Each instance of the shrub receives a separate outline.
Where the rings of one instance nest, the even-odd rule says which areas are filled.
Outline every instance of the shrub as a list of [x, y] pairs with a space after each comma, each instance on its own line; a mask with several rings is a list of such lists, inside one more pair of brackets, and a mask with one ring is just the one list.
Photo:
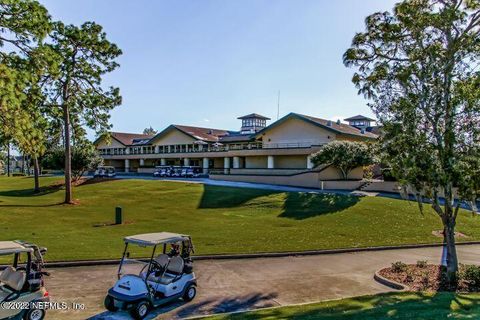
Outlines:
[[407, 267], [408, 266], [404, 263], [400, 261], [399, 261], [392, 263], [391, 268], [393, 272], [398, 273], [406, 271]]
[[426, 260], [418, 260], [416, 264], [417, 267], [419, 268], [423, 268], [427, 267], [427, 263], [428, 264]]
[[480, 266], [472, 265], [463, 265], [459, 274], [459, 278], [464, 281], [468, 283], [469, 289], [472, 290], [480, 288]]

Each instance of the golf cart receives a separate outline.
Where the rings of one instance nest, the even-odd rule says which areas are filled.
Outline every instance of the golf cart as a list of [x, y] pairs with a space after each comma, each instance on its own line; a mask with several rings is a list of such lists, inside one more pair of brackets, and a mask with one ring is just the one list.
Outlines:
[[[118, 271], [118, 280], [113, 287], [109, 290], [104, 302], [105, 308], [110, 311], [114, 312], [120, 309], [129, 310], [134, 319], [143, 319], [148, 313], [150, 308], [159, 306], [174, 300], [181, 298], [185, 301], [190, 301], [196, 296], [196, 280], [190, 255], [194, 251], [190, 236], [165, 232], [129, 236], [124, 238], [125, 247]], [[130, 258], [129, 246], [137, 246], [145, 248], [151, 248], [152, 252], [149, 259], [139, 259], [135, 260]], [[156, 256], [157, 247], [161, 247], [162, 253]], [[171, 250], [167, 255], [167, 245], [171, 245]]]
[[[0, 241], [0, 257], [13, 256], [13, 261], [12, 265], [5, 268], [0, 272], [0, 306], [0, 319], [11, 319], [42, 320], [45, 316], [45, 308], [41, 308], [41, 304], [49, 301], [49, 295], [44, 286], [43, 276], [49, 274], [43, 271], [43, 256], [46, 252], [46, 248], [40, 248], [34, 244], [18, 241]], [[28, 304], [28, 308], [24, 309], [15, 306], [16, 303], [24, 304]], [[8, 308], [8, 304], [12, 304], [12, 308]]]
[[155, 172], [153, 174], [154, 177], [168, 177], [170, 174], [170, 166], [158, 166], [155, 168]]
[[178, 166], [174, 166], [171, 171], [171, 175], [169, 176], [174, 177], [181, 177], [182, 175], [182, 167]]
[[116, 176], [115, 168], [112, 166], [99, 166], [95, 172], [94, 174], [94, 178], [100, 177], [101, 178], [111, 178]]

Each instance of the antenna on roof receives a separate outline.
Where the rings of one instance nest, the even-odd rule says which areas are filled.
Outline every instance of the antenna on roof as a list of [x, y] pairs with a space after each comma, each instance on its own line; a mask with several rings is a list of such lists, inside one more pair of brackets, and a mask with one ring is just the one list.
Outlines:
[[280, 102], [280, 89], [278, 92], [277, 107], [277, 121], [279, 118]]

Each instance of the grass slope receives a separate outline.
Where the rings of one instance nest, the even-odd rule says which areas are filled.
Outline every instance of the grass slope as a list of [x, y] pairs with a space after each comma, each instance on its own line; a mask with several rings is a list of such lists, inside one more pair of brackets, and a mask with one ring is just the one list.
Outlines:
[[257, 311], [227, 315], [221, 315], [204, 318], [211, 320], [241, 320], [266, 319], [331, 320], [340, 319], [344, 320], [397, 319], [412, 319], [421, 320], [444, 319], [478, 319], [480, 315], [480, 294], [470, 294], [462, 295], [451, 293], [444, 292], [432, 294], [422, 293], [390, 293], [371, 296], [365, 296], [298, 306], [291, 306], [267, 309]]
[[[440, 238], [433, 236], [431, 231], [441, 229], [440, 219], [430, 209], [421, 215], [415, 203], [392, 199], [369, 197], [360, 198], [351, 196], [277, 192], [261, 190], [220, 187], [172, 182], [137, 180], [117, 180], [79, 186], [74, 189], [74, 198], [79, 200], [79, 205], [62, 205], [63, 191], [57, 188], [45, 188], [40, 195], [32, 195], [31, 190], [33, 182], [31, 178], [12, 178], [0, 177], [0, 240], [21, 239], [35, 242], [49, 249], [47, 260], [118, 258], [122, 251], [122, 237], [139, 233], [166, 231], [186, 233], [193, 236], [197, 254], [235, 253], [319, 249], [441, 242]], [[460, 212], [457, 230], [469, 236], [466, 240], [480, 240], [480, 221], [464, 210]], [[126, 225], [95, 227], [96, 224], [113, 222], [115, 206], [123, 206]], [[42, 185], [47, 186], [61, 179], [57, 177], [41, 178]]]

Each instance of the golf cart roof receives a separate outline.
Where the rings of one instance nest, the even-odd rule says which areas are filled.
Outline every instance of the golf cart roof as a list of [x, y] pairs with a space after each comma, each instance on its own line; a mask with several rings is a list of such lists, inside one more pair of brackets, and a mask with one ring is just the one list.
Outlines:
[[178, 234], [167, 232], [160, 232], [158, 233], [153, 233], [141, 234], [125, 237], [124, 240], [126, 243], [130, 243], [135, 244], [146, 246], [154, 246], [160, 244], [165, 244], [176, 243], [182, 241], [189, 240], [190, 236], [186, 235]]
[[5, 255], [18, 253], [25, 252], [32, 252], [34, 251], [32, 247], [28, 247], [17, 241], [0, 241], [0, 255]]

